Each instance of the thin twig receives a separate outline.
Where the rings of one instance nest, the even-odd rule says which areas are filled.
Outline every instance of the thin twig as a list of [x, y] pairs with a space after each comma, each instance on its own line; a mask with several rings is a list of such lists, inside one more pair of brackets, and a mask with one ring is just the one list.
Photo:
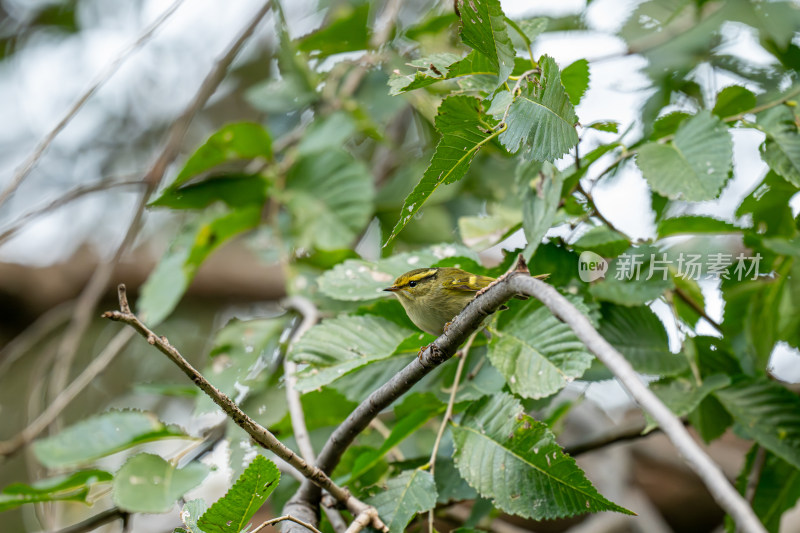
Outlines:
[[23, 430], [11, 439], [0, 442], [0, 456], [9, 456], [28, 444], [53, 422], [68, 405], [108, 366], [121, 351], [133, 335], [133, 330], [122, 330], [107, 345], [105, 349], [54, 399], [40, 415]]
[[244, 44], [248, 40], [271, 7], [271, 0], [267, 0], [249, 21], [243, 30], [233, 41], [225, 53], [214, 64], [199, 88], [195, 96], [171, 127], [163, 149], [143, 178], [146, 188], [127, 232], [111, 261], [99, 265], [78, 300], [74, 316], [60, 347], [50, 385], [50, 396], [54, 399], [64, 388], [80, 342], [89, 324], [97, 303], [107, 287], [116, 264], [133, 241], [138, 233], [144, 215], [147, 199], [161, 181], [168, 167], [178, 155], [181, 143], [193, 118], [213, 94], [224, 78], [228, 68]]
[[290, 521], [300, 525], [316, 533], [320, 533], [322, 532], [311, 524], [308, 523], [291, 516], [286, 515], [271, 519], [266, 521], [261, 524], [251, 531], [251, 533], [256, 533], [260, 531], [264, 528], [271, 525], [284, 521]]
[[[450, 395], [444, 416], [436, 437], [429, 462], [431, 476], [433, 477], [435, 473], [435, 465], [439, 447], [448, 423], [452, 415], [462, 373], [473, 342], [479, 331], [476, 331], [471, 334], [464, 347], [460, 350], [460, 356]], [[435, 506], [429, 512], [428, 518], [429, 532], [433, 533], [433, 527]]]
[[688, 294], [684, 290], [677, 286], [673, 290], [681, 300], [687, 304], [707, 322], [719, 332], [722, 333], [722, 329], [721, 325], [708, 315], [703, 307], [698, 303]]
[[345, 533], [347, 529], [347, 524], [336, 507], [336, 502], [329, 494], [325, 494], [322, 499], [322, 508], [326, 515], [331, 526], [336, 533]]
[[118, 519], [125, 521], [128, 513], [116, 507], [102, 512], [74, 525], [59, 530], [55, 533], [83, 533], [94, 530], [103, 525]]
[[63, 194], [46, 205], [28, 212], [14, 220], [13, 224], [0, 233], [0, 246], [12, 237], [32, 219], [41, 216], [88, 194], [113, 188], [121, 187], [136, 186], [140, 187], [144, 185], [140, 180], [129, 180], [127, 181], [105, 181], [90, 185], [80, 186]]
[[[173, 362], [239, 426], [243, 429], [261, 446], [273, 452], [302, 473], [307, 479], [328, 492], [351, 511], [355, 515], [373, 508], [365, 504], [351, 495], [347, 490], [334, 483], [322, 470], [309, 464], [282, 443], [270, 432], [246, 414], [226, 395], [220, 391], [195, 369], [165, 337], [157, 335], [141, 322], [131, 310], [127, 298], [125, 286], [121, 284], [118, 289], [120, 311], [106, 311], [103, 317], [129, 325]], [[380, 530], [387, 530], [376, 514], [372, 526]]]
[[762, 446], [758, 446], [755, 455], [751, 469], [748, 478], [745, 493], [745, 499], [752, 504], [754, 500], [760, 480], [762, 471], [766, 460], [766, 449]]
[[119, 68], [129, 57], [151, 38], [155, 32], [180, 6], [184, 0], [177, 0], [172, 4], [153, 22], [149, 25], [136, 41], [132, 43], [111, 63], [101, 72], [95, 80], [67, 112], [59, 122], [41, 141], [13, 177], [11, 182], [0, 194], [0, 206], [14, 193], [31, 171], [55, 138], [66, 126], [91, 97]]
[[[294, 436], [302, 457], [310, 464], [315, 463], [315, 454], [311, 442], [308, 430], [305, 423], [305, 419], [299, 393], [297, 389], [297, 364], [290, 360], [287, 355], [284, 359], [284, 366], [286, 385], [286, 395]], [[299, 296], [293, 296], [282, 302], [282, 307], [298, 312], [301, 317], [301, 323], [293, 333], [288, 345], [289, 349], [299, 339], [318, 321], [319, 314], [315, 305], [309, 299]]]
[[[603, 433], [591, 435], [585, 438], [572, 443], [565, 443], [563, 447], [565, 452], [571, 456], [575, 456], [604, 448], [611, 445], [632, 440], [637, 440], [661, 432], [661, 428], [655, 428], [647, 434], [642, 433], [648, 426], [645, 421], [637, 421], [635, 422], [613, 427]], [[688, 420], [681, 419], [684, 425], [688, 425]]]

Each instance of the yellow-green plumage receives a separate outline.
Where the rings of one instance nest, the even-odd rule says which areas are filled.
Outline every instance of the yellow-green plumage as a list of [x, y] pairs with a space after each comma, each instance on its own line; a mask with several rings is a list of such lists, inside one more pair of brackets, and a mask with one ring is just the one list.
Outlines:
[[473, 274], [457, 268], [443, 267], [441, 268], [423, 268], [410, 271], [398, 277], [392, 286], [384, 289], [395, 294], [413, 323], [422, 330], [436, 336], [441, 334], [445, 325], [457, 315], [475, 295], [479, 291], [490, 284], [495, 278]]

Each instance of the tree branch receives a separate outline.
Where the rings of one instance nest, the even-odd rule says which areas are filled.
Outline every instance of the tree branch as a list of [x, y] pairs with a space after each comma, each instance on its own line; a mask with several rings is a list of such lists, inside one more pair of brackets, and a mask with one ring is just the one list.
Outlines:
[[627, 360], [596, 331], [587, 318], [554, 288], [530, 276], [513, 275], [502, 282], [513, 292], [537, 298], [557, 317], [571, 327], [578, 337], [612, 372], [643, 410], [652, 416], [688, 464], [703, 481], [711, 494], [724, 510], [733, 517], [743, 532], [765, 532], [764, 528], [749, 505], [733, 487], [719, 468], [700, 447], [690, 435], [681, 422], [648, 388]]
[[25, 179], [55, 138], [66, 126], [91, 97], [119, 68], [133, 53], [149, 40], [158, 28], [174, 13], [184, 0], [177, 0], [172, 4], [154, 22], [149, 25], [136, 41], [131, 44], [111, 63], [105, 69], [73, 105], [59, 122], [42, 140], [15, 174], [11, 182], [0, 194], [0, 206], [12, 195]]
[[264, 522], [251, 531], [250, 533], [256, 533], [260, 531], [267, 526], [272, 525], [284, 521], [291, 521], [300, 525], [316, 533], [321, 533], [318, 529], [311, 524], [308, 523], [291, 516], [287, 515], [268, 520]]
[[[164, 354], [174, 363], [238, 425], [243, 429], [261, 446], [273, 452], [302, 473], [307, 479], [328, 492], [355, 515], [375, 510], [354, 497], [345, 489], [337, 485], [320, 469], [310, 465], [281, 442], [270, 432], [247, 415], [226, 395], [217, 389], [184, 358], [177, 349], [170, 344], [166, 337], [160, 337], [144, 325], [131, 310], [127, 300], [125, 285], [119, 285], [118, 290], [120, 311], [106, 311], [102, 317], [128, 324], [151, 344]], [[376, 529], [389, 531], [375, 514], [372, 524]]]

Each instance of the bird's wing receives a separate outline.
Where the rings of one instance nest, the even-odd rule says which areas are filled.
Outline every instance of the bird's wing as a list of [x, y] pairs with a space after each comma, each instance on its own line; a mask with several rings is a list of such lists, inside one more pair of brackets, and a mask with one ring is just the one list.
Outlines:
[[465, 273], [454, 278], [445, 283], [444, 287], [451, 290], [471, 292], [476, 292], [484, 288], [494, 281], [494, 278], [486, 276], [472, 274], [464, 272]]

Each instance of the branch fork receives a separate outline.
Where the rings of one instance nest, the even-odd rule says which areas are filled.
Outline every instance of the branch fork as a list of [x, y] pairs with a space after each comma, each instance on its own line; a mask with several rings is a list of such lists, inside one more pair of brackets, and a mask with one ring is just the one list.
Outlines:
[[118, 285], [119, 311], [107, 311], [101, 316], [108, 319], [126, 324], [132, 327], [150, 344], [166, 355], [174, 363], [238, 425], [248, 433], [253, 440], [266, 449], [271, 451], [299, 471], [310, 482], [329, 493], [355, 516], [369, 516], [369, 524], [381, 531], [388, 532], [387, 526], [382, 522], [374, 508], [352, 496], [348, 490], [334, 483], [322, 469], [311, 465], [282, 443], [270, 432], [242, 411], [232, 400], [213, 385], [183, 357], [177, 349], [163, 336], [159, 336], [148, 328], [131, 310], [127, 298], [126, 288], [124, 284]]

